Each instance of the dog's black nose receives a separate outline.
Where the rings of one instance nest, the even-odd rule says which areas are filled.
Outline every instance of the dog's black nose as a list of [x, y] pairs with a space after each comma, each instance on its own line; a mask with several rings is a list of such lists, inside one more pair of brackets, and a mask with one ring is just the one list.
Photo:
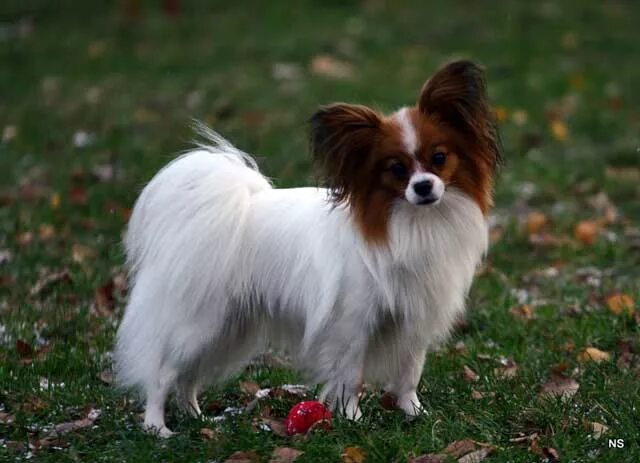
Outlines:
[[417, 195], [424, 197], [430, 194], [432, 190], [433, 186], [433, 182], [430, 180], [424, 180], [414, 184], [413, 187], [414, 190]]

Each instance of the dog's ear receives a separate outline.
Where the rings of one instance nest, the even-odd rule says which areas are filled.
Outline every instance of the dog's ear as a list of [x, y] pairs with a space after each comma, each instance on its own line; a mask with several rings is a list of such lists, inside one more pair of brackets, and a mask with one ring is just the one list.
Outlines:
[[381, 122], [381, 116], [373, 110], [365, 106], [340, 103], [321, 107], [310, 119], [310, 144], [315, 163], [321, 178], [331, 192], [332, 200], [337, 204], [349, 200], [358, 179], [358, 169], [366, 163], [372, 147], [379, 135]]
[[500, 151], [500, 142], [495, 119], [493, 112], [489, 106], [484, 71], [474, 63], [464, 60], [452, 62], [439, 69], [434, 76], [425, 83], [418, 100], [418, 107], [421, 112], [430, 116], [434, 115], [438, 120], [469, 136], [472, 142], [478, 147], [477, 154], [486, 158], [486, 162], [494, 169], [502, 162]]

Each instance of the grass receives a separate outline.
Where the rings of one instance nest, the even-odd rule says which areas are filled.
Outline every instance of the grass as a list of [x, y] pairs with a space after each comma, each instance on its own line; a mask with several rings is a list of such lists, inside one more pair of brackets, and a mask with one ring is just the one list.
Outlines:
[[[640, 389], [638, 370], [621, 368], [625, 345], [638, 354], [640, 346], [638, 318], [610, 313], [606, 296], [619, 291], [640, 302], [640, 255], [637, 234], [640, 214], [640, 103], [638, 55], [640, 48], [640, 4], [619, 1], [480, 2], [463, 6], [448, 2], [400, 1], [391, 6], [381, 1], [222, 2], [186, 2], [176, 19], [165, 16], [159, 2], [141, 2], [139, 17], [127, 16], [126, 2], [58, 2], [6, 0], [0, 8], [0, 246], [11, 255], [0, 264], [0, 418], [0, 460], [12, 461], [30, 457], [43, 461], [222, 461], [235, 451], [254, 451], [266, 462], [274, 447], [289, 446], [306, 452], [297, 461], [338, 461], [347, 446], [361, 447], [370, 461], [407, 461], [411, 456], [439, 452], [452, 441], [469, 438], [495, 446], [490, 462], [529, 462], [541, 459], [529, 446], [510, 441], [522, 434], [539, 433], [539, 447], [555, 448], [563, 461], [640, 461]], [[96, 299], [96, 290], [122, 272], [121, 236], [128, 212], [141, 186], [175, 153], [189, 147], [191, 117], [203, 119], [248, 152], [257, 154], [262, 168], [280, 186], [304, 185], [313, 180], [306, 144], [305, 120], [319, 104], [340, 100], [370, 104], [387, 111], [414, 101], [423, 82], [440, 63], [454, 56], [471, 58], [486, 65], [491, 97], [500, 117], [507, 162], [499, 181], [494, 214], [496, 240], [470, 294], [467, 321], [441, 349], [429, 355], [419, 393], [429, 413], [412, 422], [382, 408], [374, 394], [365, 399], [363, 423], [335, 420], [331, 430], [302, 439], [283, 438], [254, 428], [252, 421], [269, 407], [280, 417], [297, 401], [288, 397], [267, 399], [254, 411], [215, 424], [187, 419], [170, 406], [168, 421], [179, 436], [161, 442], [139, 430], [140, 405], [98, 378], [110, 365], [113, 338], [125, 299], [116, 288], [115, 307]], [[254, 366], [219, 390], [205, 393], [202, 404], [241, 407], [248, 399], [237, 386], [242, 378], [266, 387], [297, 381], [296, 374], [284, 369]], [[604, 213], [593, 206], [593, 196], [603, 192], [619, 212], [590, 246], [574, 238], [574, 226], [581, 220], [600, 220]], [[556, 367], [579, 382], [580, 390], [568, 400], [539, 401], [537, 393]], [[351, 78], [336, 79], [310, 72], [309, 63], [318, 54], [329, 54], [353, 66]], [[103, 411], [93, 426], [67, 433], [47, 445], [41, 441], [55, 424], [83, 418], [91, 407]], [[533, 243], [523, 223], [533, 210], [546, 215], [546, 230], [560, 242]], [[60, 282], [33, 296], [29, 293], [41, 276], [68, 268], [71, 281]], [[610, 361], [579, 363], [576, 356], [588, 346], [612, 353]], [[501, 356], [513, 359], [519, 367], [513, 379], [495, 373]], [[525, 302], [534, 308], [531, 320], [516, 318], [509, 310]], [[589, 421], [605, 424], [610, 432], [598, 439], [585, 426]], [[276, 63], [288, 64], [292, 79], [273, 77]], [[464, 364], [480, 374], [474, 384], [461, 379]], [[624, 449], [608, 448], [608, 438], [624, 439]], [[200, 435], [202, 427], [220, 430], [213, 440]], [[496, 394], [474, 401], [473, 391]], [[551, 278], [538, 271], [555, 267]]]

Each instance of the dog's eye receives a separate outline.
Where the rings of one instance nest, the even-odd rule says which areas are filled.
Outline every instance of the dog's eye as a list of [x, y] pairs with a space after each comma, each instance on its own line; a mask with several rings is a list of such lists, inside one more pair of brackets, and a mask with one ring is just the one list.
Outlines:
[[402, 179], [406, 177], [408, 173], [408, 171], [405, 165], [400, 162], [395, 162], [389, 166], [389, 169], [392, 174], [399, 179]]
[[433, 166], [437, 167], [441, 167], [445, 164], [446, 158], [446, 156], [444, 152], [439, 151], [433, 154], [432, 161]]

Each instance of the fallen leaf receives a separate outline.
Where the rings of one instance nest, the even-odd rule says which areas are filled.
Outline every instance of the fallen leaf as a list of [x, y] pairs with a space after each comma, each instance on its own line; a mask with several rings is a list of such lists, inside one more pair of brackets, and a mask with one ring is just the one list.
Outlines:
[[2, 141], [3, 143], [7, 143], [13, 140], [16, 136], [18, 132], [16, 126], [14, 125], [8, 125], [3, 128], [2, 137]]
[[458, 341], [454, 346], [454, 350], [458, 353], [464, 355], [468, 355], [469, 351], [464, 341]]
[[598, 349], [594, 347], [588, 347], [578, 354], [577, 358], [579, 362], [584, 363], [592, 361], [596, 363], [600, 363], [604, 361], [608, 361], [611, 359], [611, 355], [607, 352]]
[[358, 447], [347, 447], [341, 455], [343, 463], [363, 463], [365, 460], [366, 454], [363, 450]]
[[52, 225], [48, 224], [42, 224], [39, 228], [39, 236], [40, 240], [44, 241], [48, 241], [49, 240], [55, 236], [55, 229]]
[[514, 307], [510, 309], [510, 313], [516, 318], [521, 320], [525, 320], [525, 321], [533, 319], [533, 312], [530, 305], [525, 304]]
[[441, 455], [437, 454], [428, 454], [410, 458], [407, 463], [445, 463], [446, 456]]
[[98, 374], [98, 377], [103, 383], [108, 384], [112, 384], [114, 380], [114, 376], [112, 371], [107, 369], [108, 370], [104, 370]]
[[623, 167], [615, 167], [607, 166], [605, 169], [605, 177], [614, 180], [627, 182], [632, 183], [636, 183], [640, 182], [640, 168], [636, 167], [627, 166]]
[[566, 124], [560, 120], [556, 119], [551, 121], [550, 128], [551, 133], [554, 139], [564, 142], [569, 138], [569, 131]]
[[72, 247], [72, 258], [74, 262], [79, 263], [83, 263], [86, 259], [92, 258], [96, 256], [96, 252], [91, 248], [87, 246], [76, 243]]
[[494, 108], [494, 112], [496, 119], [499, 123], [503, 123], [507, 120], [508, 116], [508, 112], [506, 108], [499, 106], [498, 106]]
[[231, 455], [226, 459], [224, 463], [256, 463], [260, 461], [260, 456], [255, 452], [249, 452], [237, 451]]
[[338, 59], [330, 55], [323, 54], [314, 56], [310, 65], [312, 73], [324, 77], [335, 79], [348, 79], [353, 77], [355, 73], [354, 67], [350, 63]]
[[85, 187], [79, 186], [74, 186], [70, 188], [68, 195], [70, 203], [76, 205], [86, 205], [88, 202], [88, 193]]
[[585, 426], [595, 439], [599, 439], [609, 431], [609, 427], [601, 423], [595, 422], [585, 422]]
[[500, 366], [494, 369], [494, 374], [497, 378], [506, 379], [512, 378], [516, 376], [518, 371], [518, 365], [513, 359], [509, 358], [502, 358]]
[[30, 289], [29, 295], [32, 297], [40, 294], [51, 287], [62, 282], [70, 282], [72, 281], [70, 273], [67, 269], [63, 269], [62, 271], [54, 272], [46, 275], [36, 282], [36, 284]]
[[460, 457], [476, 450], [477, 447], [474, 441], [470, 439], [464, 439], [459, 441], [455, 441], [450, 444], [441, 452], [453, 458], [460, 458]]
[[15, 415], [0, 411], [0, 423], [6, 424], [10, 424], [14, 422], [15, 420]]
[[538, 439], [539, 436], [538, 433], [533, 433], [529, 435], [525, 435], [509, 439], [509, 442], [516, 443], [530, 442], [534, 440]]
[[252, 381], [240, 381], [239, 386], [241, 391], [246, 394], [253, 396], [255, 396], [258, 391], [260, 390], [260, 386], [256, 383]]
[[51, 196], [50, 201], [50, 207], [53, 209], [57, 209], [60, 207], [61, 201], [60, 195], [59, 193], [55, 193]]
[[479, 463], [483, 461], [494, 449], [490, 447], [485, 447], [478, 450], [472, 452], [458, 459], [458, 463]]
[[542, 386], [539, 395], [539, 399], [549, 399], [555, 397], [559, 397], [563, 399], [569, 398], [576, 394], [580, 387], [578, 382], [573, 378], [562, 375], [552, 374], [550, 378]]
[[606, 303], [609, 310], [613, 313], [617, 315], [621, 314], [624, 311], [631, 315], [635, 309], [635, 304], [633, 298], [627, 294], [613, 294], [606, 299]]
[[279, 447], [273, 450], [269, 463], [290, 463], [296, 460], [300, 456], [305, 452], [292, 448], [286, 447]]
[[389, 392], [386, 392], [380, 397], [379, 402], [382, 408], [386, 410], [395, 410], [397, 407], [397, 397], [393, 394]]
[[513, 121], [516, 125], [521, 127], [525, 125], [528, 121], [528, 114], [525, 110], [520, 109], [516, 110], [512, 113], [512, 119]]
[[475, 400], [480, 400], [489, 397], [495, 397], [495, 392], [484, 392], [473, 390], [471, 393], [471, 397]]
[[263, 417], [259, 420], [264, 424], [267, 425], [272, 432], [276, 435], [282, 437], [286, 437], [288, 436], [286, 424], [284, 419], [269, 417]]
[[95, 313], [101, 316], [109, 316], [113, 315], [113, 310], [115, 305], [114, 288], [114, 283], [112, 279], [105, 284], [95, 290], [94, 295], [94, 309]]
[[464, 365], [463, 370], [463, 379], [467, 382], [477, 382], [480, 378], [478, 374], [469, 367], [466, 365]]
[[574, 231], [574, 235], [578, 241], [582, 242], [581, 243], [589, 246], [594, 244], [597, 238], [600, 228], [599, 224], [594, 221], [580, 221], [575, 227]]
[[526, 229], [529, 235], [532, 235], [541, 232], [547, 223], [547, 218], [544, 214], [534, 211], [529, 213], [526, 219]]
[[47, 436], [47, 437], [52, 438], [56, 438], [68, 433], [72, 432], [89, 427], [93, 426], [96, 419], [101, 415], [101, 411], [97, 409], [92, 409], [88, 412], [86, 417], [78, 420], [56, 424]]
[[200, 428], [199, 434], [204, 438], [210, 440], [215, 438], [219, 436], [219, 432], [216, 430], [209, 428]]
[[27, 246], [32, 243], [34, 239], [34, 234], [30, 231], [24, 231], [26, 232], [19, 233], [16, 238], [17, 243], [21, 246]]
[[15, 347], [18, 354], [23, 358], [30, 357], [33, 355], [34, 351], [31, 345], [25, 341], [21, 339], [17, 339], [19, 340], [16, 340], [16, 345]]

